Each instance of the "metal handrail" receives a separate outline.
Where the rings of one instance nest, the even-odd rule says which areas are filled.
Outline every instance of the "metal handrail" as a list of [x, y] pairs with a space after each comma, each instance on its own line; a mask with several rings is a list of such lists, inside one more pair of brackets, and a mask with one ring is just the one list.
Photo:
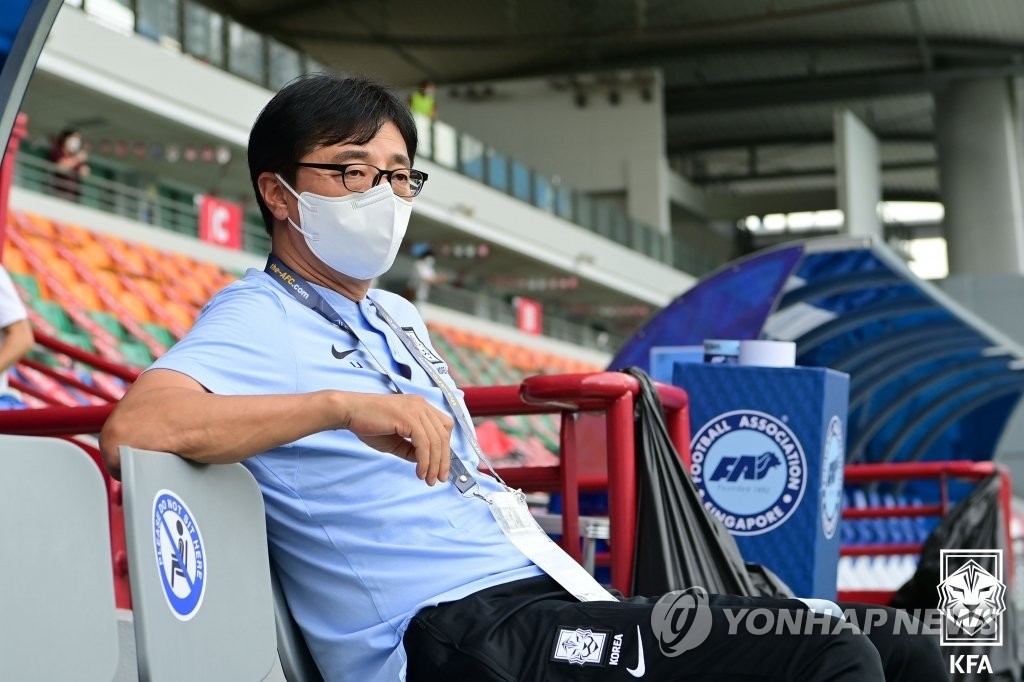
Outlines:
[[[55, 163], [21, 152], [16, 159], [14, 182], [19, 187], [68, 200], [141, 222], [198, 238], [198, 209], [194, 203], [177, 201], [136, 187], [101, 177], [93, 173], [76, 181], [60, 173]], [[257, 223], [245, 217], [242, 224], [243, 244], [247, 251], [259, 253], [269, 251], [269, 237], [262, 222]], [[90, 166], [101, 166], [103, 161], [92, 158]]]
[[[843, 519], [896, 518], [929, 516], [944, 517], [951, 507], [948, 486], [951, 479], [979, 481], [994, 474], [1000, 476], [999, 505], [1004, 518], [1004, 534], [1007, 549], [1013, 547], [1009, 521], [1012, 516], [1012, 484], [1008, 468], [992, 461], [951, 460], [945, 461], [847, 465], [844, 469], [844, 483], [848, 485], [889, 481], [937, 479], [940, 486], [941, 500], [939, 504], [889, 507], [872, 507], [843, 510]], [[841, 556], [890, 556], [919, 554], [924, 546], [919, 543], [881, 543], [873, 544], [843, 545], [840, 551]], [[892, 590], [840, 590], [840, 598], [849, 601], [863, 601], [875, 603], [887, 603], [893, 594]], [[1004, 555], [1006, 582], [1011, 584], [1015, 569], [1012, 553]]]
[[[580, 546], [574, 539], [579, 537], [578, 493], [583, 483], [609, 490], [610, 542], [617, 549], [611, 560], [612, 585], [627, 595], [631, 592], [633, 565], [633, 547], [636, 537], [636, 460], [634, 452], [634, 398], [639, 392], [639, 381], [625, 374], [613, 371], [587, 374], [546, 375], [528, 378], [518, 385], [465, 388], [466, 407], [474, 416], [549, 413], [561, 414], [565, 420], [580, 412], [599, 411], [605, 415], [607, 474], [596, 481], [579, 476], [577, 461], [586, 454], [564, 441], [559, 465], [555, 467], [520, 467], [499, 469], [501, 476], [512, 486], [562, 490], [563, 494], [563, 542], [571, 556], [581, 562]], [[91, 407], [56, 407], [0, 412], [0, 434], [69, 436], [81, 433], [98, 433], [114, 408], [113, 404]], [[685, 463], [689, 454], [689, 426], [688, 397], [680, 387], [656, 385], [665, 409], [670, 434]], [[120, 512], [120, 484], [106, 476], [113, 517]]]
[[[431, 286], [427, 298], [427, 302], [513, 327], [516, 327], [516, 310], [514, 305], [507, 300], [478, 291], [444, 284]], [[605, 351], [620, 347], [627, 340], [624, 336], [607, 332], [601, 332], [591, 327], [569, 319], [561, 314], [557, 307], [545, 303], [542, 321], [542, 330], [545, 337], [561, 340], [589, 348]]]
[[[90, 174], [72, 186], [56, 172], [56, 165], [48, 161], [22, 153], [16, 156], [14, 181], [19, 187], [89, 205], [100, 210], [188, 235], [198, 238], [198, 211], [194, 205], [150, 194], [137, 188]], [[440, 284], [432, 287], [428, 300], [432, 303], [468, 313], [512, 327], [517, 325], [514, 305], [495, 296]], [[624, 336], [611, 334], [603, 336], [596, 330], [568, 319], [549, 307], [544, 310], [543, 331], [545, 336], [600, 350], [616, 348], [626, 341]], [[269, 251], [269, 239], [262, 223], [244, 222], [243, 227], [244, 246], [248, 252], [265, 253]]]

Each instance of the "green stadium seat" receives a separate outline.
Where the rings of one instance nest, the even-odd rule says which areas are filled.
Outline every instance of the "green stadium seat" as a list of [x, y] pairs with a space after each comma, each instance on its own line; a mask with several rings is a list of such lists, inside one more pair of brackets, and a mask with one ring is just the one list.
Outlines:
[[60, 332], [71, 332], [75, 331], [75, 326], [61, 306], [61, 305], [53, 301], [41, 298], [28, 301], [32, 308], [51, 324]]
[[59, 339], [69, 344], [90, 352], [95, 352], [95, 347], [92, 338], [88, 333], [78, 330], [63, 330], [58, 333]]
[[119, 348], [127, 363], [139, 367], [145, 367], [152, 363], [153, 357], [147, 347], [141, 343], [130, 341], [123, 341], [119, 344]]
[[546, 447], [552, 452], [557, 453], [560, 451], [560, 439], [559, 434], [560, 426], [559, 422], [554, 415], [548, 414], [542, 415], [533, 415], [534, 419], [531, 423], [533, 430], [533, 434], [539, 437]]
[[37, 346], [28, 353], [26, 357], [51, 367], [62, 367], [63, 365], [58, 359], [57, 355], [51, 350]]
[[165, 327], [155, 323], [142, 323], [141, 326], [155, 338], [162, 345], [168, 348], [175, 344], [177, 340], [173, 333]]
[[469, 374], [463, 354], [442, 334], [433, 334], [431, 339], [437, 349], [448, 364], [450, 373], [457, 384], [462, 385], [467, 383]]
[[30, 299], [39, 299], [41, 294], [38, 282], [34, 275], [23, 273], [9, 272], [10, 275], [15, 284], [21, 287]]
[[88, 311], [88, 315], [99, 325], [109, 332], [119, 341], [125, 340], [127, 336], [127, 332], [121, 324], [117, 317], [111, 313], [104, 311]]

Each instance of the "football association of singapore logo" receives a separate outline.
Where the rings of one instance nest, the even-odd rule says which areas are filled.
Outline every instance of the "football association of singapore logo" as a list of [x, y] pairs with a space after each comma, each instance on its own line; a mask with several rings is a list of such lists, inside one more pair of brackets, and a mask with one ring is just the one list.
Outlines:
[[770, 531], [785, 522], [797, 508], [805, 492], [807, 480], [806, 458], [800, 442], [785, 423], [772, 415], [754, 410], [736, 410], [721, 414], [708, 421], [691, 442], [691, 475], [706, 509], [736, 535], [757, 535]]

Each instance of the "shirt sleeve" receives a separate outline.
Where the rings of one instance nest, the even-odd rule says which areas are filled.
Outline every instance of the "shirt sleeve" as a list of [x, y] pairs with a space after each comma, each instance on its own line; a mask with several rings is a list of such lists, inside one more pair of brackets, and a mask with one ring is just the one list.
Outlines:
[[221, 291], [206, 305], [190, 331], [148, 369], [172, 369], [191, 377], [212, 393], [223, 395], [248, 395], [291, 394], [297, 392], [297, 365], [290, 334], [287, 311], [278, 297], [264, 287], [241, 280]]
[[10, 325], [21, 320], [27, 319], [27, 312], [7, 271], [0, 266], [0, 330]]

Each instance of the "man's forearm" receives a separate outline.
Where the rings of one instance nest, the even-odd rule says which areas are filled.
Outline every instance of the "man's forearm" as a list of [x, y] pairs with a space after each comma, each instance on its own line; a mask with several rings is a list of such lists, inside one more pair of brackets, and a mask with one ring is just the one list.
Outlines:
[[224, 396], [186, 389], [170, 387], [151, 390], [122, 402], [108, 420], [101, 434], [101, 447], [108, 464], [114, 471], [119, 468], [118, 446], [124, 445], [153, 450], [168, 451], [199, 462], [210, 463], [236, 462], [315, 433], [346, 427], [346, 401], [352, 398], [338, 392], [328, 391], [294, 395], [245, 396]]
[[0, 371], [5, 371], [23, 357], [32, 347], [34, 343], [34, 337], [29, 324], [26, 320], [21, 320], [10, 325], [4, 329], [4, 338], [0, 346]]

